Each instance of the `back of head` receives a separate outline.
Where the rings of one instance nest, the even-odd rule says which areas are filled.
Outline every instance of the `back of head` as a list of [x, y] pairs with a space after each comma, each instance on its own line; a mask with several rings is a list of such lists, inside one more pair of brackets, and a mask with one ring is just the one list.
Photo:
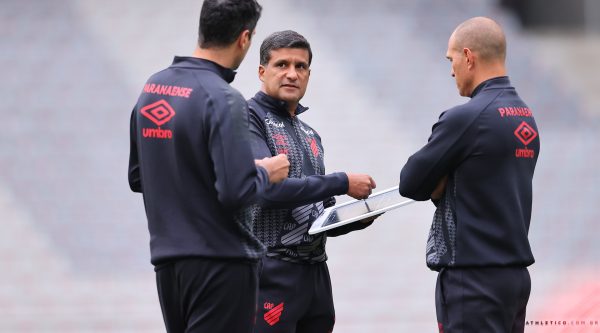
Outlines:
[[262, 7], [254, 0], [205, 0], [202, 7], [200, 17], [198, 39], [198, 43], [201, 48], [207, 48], [224, 47], [233, 43], [244, 30], [254, 31], [261, 14]]
[[268, 64], [271, 56], [271, 51], [284, 48], [295, 48], [308, 50], [309, 56], [309, 66], [312, 61], [312, 51], [309, 43], [305, 37], [294, 31], [290, 30], [281, 31], [275, 32], [268, 36], [262, 43], [260, 49], [260, 64], [264, 66]]
[[503, 31], [500, 25], [493, 20], [485, 17], [474, 17], [460, 24], [455, 30], [453, 34], [455, 45], [458, 49], [468, 48], [479, 56], [480, 60], [487, 62], [499, 62], [504, 63], [506, 56], [506, 39]]

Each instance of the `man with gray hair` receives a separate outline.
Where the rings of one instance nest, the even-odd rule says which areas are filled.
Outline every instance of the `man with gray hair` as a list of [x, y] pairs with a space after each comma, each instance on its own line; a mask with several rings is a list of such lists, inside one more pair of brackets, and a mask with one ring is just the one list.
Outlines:
[[455, 78], [459, 94], [471, 98], [468, 102], [443, 112], [433, 128], [428, 144], [409, 158], [400, 175], [400, 194], [418, 200], [433, 200], [437, 207], [427, 243], [426, 261], [429, 268], [439, 272], [436, 288], [436, 311], [440, 332], [523, 332], [531, 282], [527, 267], [534, 262], [528, 239], [532, 202], [532, 180], [540, 148], [539, 133], [531, 111], [511, 85], [505, 69], [506, 41], [501, 27], [489, 18], [477, 17], [468, 20], [459, 25], [450, 37], [446, 57], [451, 61], [451, 75]]
[[278, 184], [269, 185], [260, 196], [260, 203], [253, 211], [254, 234], [268, 247], [259, 282], [259, 310], [254, 333], [274, 332], [281, 333], [327, 333], [333, 330], [335, 316], [330, 278], [326, 262], [327, 258], [325, 247], [327, 236], [336, 236], [367, 227], [374, 218], [315, 235], [307, 234], [310, 226], [326, 207], [334, 205], [334, 196], [346, 194], [358, 199], [367, 198], [376, 184], [369, 175], [340, 172], [325, 174], [323, 146], [319, 134], [311, 127], [299, 119], [299, 115], [309, 109], [299, 104], [307, 88], [312, 58], [312, 51], [307, 40], [296, 32], [288, 30], [273, 33], [263, 41], [260, 50], [259, 78], [262, 82], [261, 91], [248, 101], [250, 116], [251, 146], [256, 160], [286, 153], [290, 162], [289, 177]]

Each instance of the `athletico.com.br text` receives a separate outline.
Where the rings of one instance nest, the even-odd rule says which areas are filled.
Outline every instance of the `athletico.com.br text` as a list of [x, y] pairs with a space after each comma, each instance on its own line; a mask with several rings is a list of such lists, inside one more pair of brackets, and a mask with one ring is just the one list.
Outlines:
[[526, 326], [600, 326], [600, 320], [551, 320], [539, 321], [527, 320], [525, 323]]

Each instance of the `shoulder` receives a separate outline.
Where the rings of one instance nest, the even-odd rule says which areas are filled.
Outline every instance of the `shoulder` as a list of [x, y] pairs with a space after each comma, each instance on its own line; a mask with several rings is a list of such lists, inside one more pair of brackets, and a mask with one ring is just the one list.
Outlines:
[[439, 117], [439, 121], [443, 121], [448, 122], [454, 124], [459, 124], [463, 123], [470, 122], [477, 117], [482, 110], [475, 107], [475, 105], [471, 104], [472, 100], [467, 103], [450, 108], [441, 113]]
[[217, 111], [245, 110], [247, 109], [247, 105], [246, 101], [240, 92], [231, 86], [225, 81], [217, 75], [213, 73], [210, 73], [215, 77], [208, 80], [201, 80], [198, 84], [205, 95], [204, 98], [207, 98], [212, 107]]
[[172, 67], [169, 66], [157, 72], [156, 72], [149, 77], [148, 81], [159, 80], [167, 78], [174, 77], [177, 75], [172, 68]]
[[432, 126], [432, 131], [441, 135], [461, 135], [476, 122], [482, 111], [482, 109], [475, 108], [470, 100], [467, 103], [453, 107], [441, 113], [437, 122]]
[[248, 107], [250, 111], [250, 113], [253, 113], [261, 116], [261, 118], [264, 118], [264, 116], [267, 112], [263, 106], [256, 100], [257, 99], [253, 97], [249, 99], [248, 98], [247, 103]]
[[254, 98], [247, 99], [247, 104], [249, 116], [251, 122], [258, 126], [264, 127], [264, 124], [267, 118], [268, 111]]

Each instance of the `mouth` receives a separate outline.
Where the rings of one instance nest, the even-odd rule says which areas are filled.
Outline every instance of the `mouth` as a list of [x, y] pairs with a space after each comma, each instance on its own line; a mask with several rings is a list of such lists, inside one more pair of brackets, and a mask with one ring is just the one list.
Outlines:
[[291, 84], [282, 84], [281, 87], [283, 88], [298, 89], [299, 87], [295, 85]]

